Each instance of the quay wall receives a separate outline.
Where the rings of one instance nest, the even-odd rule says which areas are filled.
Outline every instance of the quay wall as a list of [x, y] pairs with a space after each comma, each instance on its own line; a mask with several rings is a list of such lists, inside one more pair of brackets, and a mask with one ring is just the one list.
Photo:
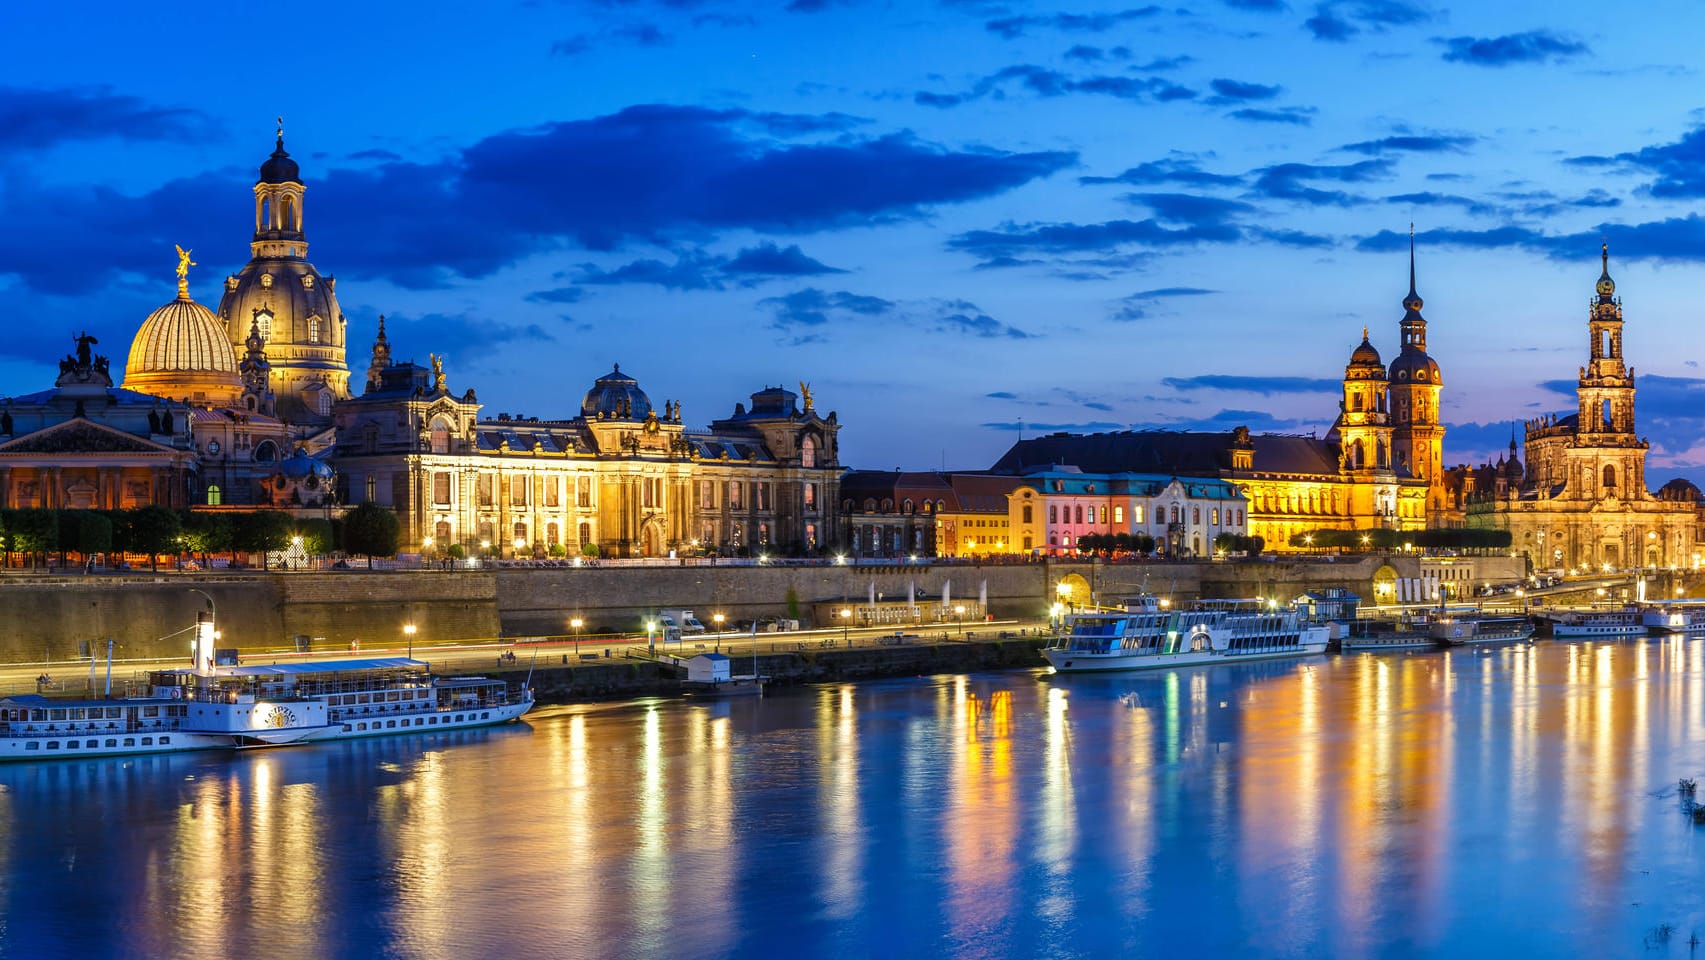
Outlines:
[[[986, 594], [987, 613], [998, 619], [1045, 618], [1063, 580], [1074, 603], [1105, 602], [1145, 590], [1183, 600], [1198, 596], [1294, 596], [1305, 591], [1340, 585], [1371, 598], [1374, 572], [1388, 562], [1400, 577], [1422, 576], [1420, 557], [1394, 557], [1190, 563], [1049, 563], [738, 567], [734, 566], [527, 568], [443, 571], [377, 571], [129, 574], [121, 576], [0, 575], [0, 663], [72, 660], [85, 640], [104, 654], [104, 638], [114, 638], [119, 660], [181, 656], [189, 650], [186, 629], [206, 603], [193, 589], [213, 598], [223, 645], [249, 651], [288, 648], [297, 634], [315, 639], [316, 649], [347, 649], [351, 643], [395, 645], [405, 622], [417, 625], [417, 643], [568, 635], [572, 618], [583, 619], [583, 634], [639, 631], [644, 616], [661, 608], [690, 608], [708, 623], [710, 612], [721, 612], [730, 621], [786, 616], [790, 588], [807, 623], [845, 605], [865, 610], [873, 591], [888, 607], [904, 606], [909, 587], [933, 599], [921, 606], [940, 617], [942, 592], [969, 608], [967, 626], [979, 619], [974, 606]], [[1506, 580], [1522, 575], [1519, 558], [1477, 558], [1477, 579]]]

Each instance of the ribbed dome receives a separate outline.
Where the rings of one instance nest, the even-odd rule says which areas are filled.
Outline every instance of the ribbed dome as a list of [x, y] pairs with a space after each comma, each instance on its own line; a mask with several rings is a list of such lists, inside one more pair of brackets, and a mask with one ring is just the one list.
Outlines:
[[221, 323], [213, 313], [184, 294], [150, 313], [134, 338], [126, 364], [124, 388], [171, 398], [205, 399], [220, 402], [236, 401], [242, 390], [235, 353]]
[[1394, 381], [1414, 381], [1437, 385], [1442, 383], [1439, 365], [1427, 354], [1417, 351], [1405, 350], [1390, 364], [1390, 378]]
[[1364, 339], [1355, 349], [1352, 354], [1349, 365], [1353, 367], [1368, 366], [1382, 366], [1382, 360], [1377, 350], [1371, 344], [1364, 330]]
[[594, 419], [598, 418], [630, 420], [643, 420], [652, 412], [652, 406], [648, 397], [639, 387], [635, 379], [621, 373], [617, 364], [613, 372], [597, 379], [583, 400], [582, 409], [583, 416]]

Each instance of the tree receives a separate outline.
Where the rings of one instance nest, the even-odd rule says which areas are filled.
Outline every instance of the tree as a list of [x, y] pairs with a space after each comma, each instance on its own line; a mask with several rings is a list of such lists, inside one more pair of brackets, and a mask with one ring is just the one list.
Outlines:
[[390, 557], [396, 554], [400, 538], [400, 524], [394, 511], [371, 501], [360, 504], [344, 517], [344, 548], [347, 553], [367, 556], [371, 570], [373, 557], [378, 555]]
[[592, 558], [597, 558], [601, 555], [599, 547], [596, 543], [588, 541], [582, 545], [582, 554], [587, 557]]
[[311, 555], [322, 555], [331, 552], [339, 541], [333, 539], [332, 525], [328, 520], [315, 518], [298, 521], [293, 534], [302, 538], [304, 550]]
[[183, 516], [182, 540], [186, 547], [194, 554], [199, 554], [205, 566], [210, 553], [231, 551], [233, 542], [234, 525], [230, 514], [188, 511]]
[[793, 586], [789, 586], [785, 595], [785, 601], [787, 618], [791, 620], [796, 620], [800, 619], [800, 602], [798, 592]]
[[59, 531], [58, 517], [55, 511], [39, 509], [24, 509], [9, 512], [6, 522], [11, 541], [11, 548], [30, 555], [33, 563], [57, 547]]
[[175, 552], [176, 542], [182, 528], [182, 523], [176, 511], [157, 505], [152, 505], [128, 511], [126, 517], [132, 547], [149, 554], [150, 570], [157, 570], [157, 555], [168, 550]]
[[263, 510], [250, 513], [238, 514], [233, 533], [234, 545], [236, 549], [249, 552], [261, 552], [263, 556], [263, 570], [268, 565], [267, 554], [285, 548], [293, 535], [294, 521], [290, 514], [280, 511]]
[[452, 543], [446, 550], [446, 555], [451, 559], [457, 561], [463, 560], [466, 556], [466, 550], [461, 543]]

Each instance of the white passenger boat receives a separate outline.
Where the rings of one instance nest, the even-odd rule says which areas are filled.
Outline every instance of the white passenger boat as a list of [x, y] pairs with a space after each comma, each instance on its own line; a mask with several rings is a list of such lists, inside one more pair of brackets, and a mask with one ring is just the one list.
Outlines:
[[1451, 646], [1483, 646], [1526, 641], [1532, 638], [1534, 631], [1532, 622], [1525, 616], [1452, 615], [1439, 618], [1431, 624], [1430, 632], [1436, 643]]
[[436, 677], [425, 662], [404, 657], [248, 666], [218, 666], [149, 672], [145, 695], [112, 699], [63, 700], [33, 694], [0, 698], [0, 761], [278, 746], [347, 738], [486, 726], [515, 720], [533, 706], [534, 696], [528, 686], [511, 695], [507, 681], [480, 677]]
[[1666, 606], [1645, 608], [1641, 614], [1641, 619], [1648, 632], [1655, 634], [1692, 634], [1705, 633], [1705, 607], [1693, 606]]
[[1255, 600], [1202, 600], [1179, 610], [1167, 610], [1153, 597], [1144, 596], [1131, 601], [1124, 612], [1090, 612], [1067, 617], [1064, 631], [1042, 652], [1056, 671], [1070, 673], [1168, 668], [1228, 662], [1296, 657], [1324, 653], [1329, 637], [1328, 626], [1307, 623], [1295, 609], [1277, 610]]
[[1599, 610], [1565, 614], [1559, 619], [1552, 621], [1552, 635], [1554, 639], [1624, 638], [1646, 635], [1648, 629], [1642, 615], [1637, 609], [1627, 608], [1616, 610]]

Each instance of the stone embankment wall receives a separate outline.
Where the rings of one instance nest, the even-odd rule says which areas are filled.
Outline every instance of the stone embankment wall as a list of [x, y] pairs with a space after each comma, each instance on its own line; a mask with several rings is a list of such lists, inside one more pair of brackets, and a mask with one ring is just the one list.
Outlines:
[[[0, 576], [0, 662], [66, 660], [78, 655], [79, 642], [116, 639], [119, 660], [187, 655], [187, 629], [207, 603], [193, 589], [213, 597], [224, 645], [250, 651], [287, 648], [296, 635], [322, 639], [324, 648], [348, 649], [350, 643], [399, 645], [403, 623], [415, 623], [417, 642], [568, 635], [572, 618], [582, 618], [584, 634], [640, 630], [643, 617], [662, 608], [692, 608], [704, 620], [719, 611], [730, 621], [787, 616], [787, 593], [792, 589], [807, 620], [815, 606], [864, 605], [873, 591], [886, 603], [903, 603], [909, 589], [970, 604], [986, 592], [988, 612], [998, 619], [1045, 617], [1063, 579], [1080, 588], [1073, 601], [1105, 601], [1146, 590], [1182, 600], [1197, 596], [1294, 596], [1308, 590], [1340, 585], [1370, 597], [1372, 577], [1381, 564], [1390, 563], [1401, 578], [1422, 575], [1419, 557], [1401, 556], [1332, 562], [1291, 560], [1211, 563], [1121, 563], [1055, 562], [1043, 564], [749, 567], [721, 566], [563, 568], [388, 572], [177, 574], [81, 577]], [[1520, 577], [1520, 560], [1480, 559], [1486, 580]]]
[[[797, 653], [760, 655], [757, 671], [770, 677], [772, 686], [851, 681], [1045, 666], [1039, 651], [1044, 641], [1038, 637], [1011, 638], [853, 649], [831, 649]], [[667, 696], [681, 694], [680, 676], [674, 667], [646, 661], [614, 659], [582, 664], [540, 666], [533, 671], [531, 682], [541, 703], [563, 703], [648, 696]], [[527, 674], [526, 668], [511, 668], [485, 674], [504, 678], [519, 686]], [[741, 658], [736, 672], [749, 672], [751, 660]]]

